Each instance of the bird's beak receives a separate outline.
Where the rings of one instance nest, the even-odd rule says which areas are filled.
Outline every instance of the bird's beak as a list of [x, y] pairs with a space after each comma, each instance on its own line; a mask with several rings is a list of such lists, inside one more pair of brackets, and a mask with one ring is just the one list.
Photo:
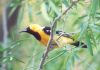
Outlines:
[[21, 31], [20, 32], [20, 33], [25, 32], [27, 32], [27, 28], [26, 28]]

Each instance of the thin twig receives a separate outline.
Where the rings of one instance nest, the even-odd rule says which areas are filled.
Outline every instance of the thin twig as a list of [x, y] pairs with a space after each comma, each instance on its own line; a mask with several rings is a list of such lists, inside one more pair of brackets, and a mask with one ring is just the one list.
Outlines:
[[39, 70], [42, 70], [43, 68], [44, 63], [46, 59], [46, 57], [47, 57], [50, 50], [50, 47], [52, 47], [52, 43], [53, 39], [54, 28], [57, 23], [56, 23], [65, 13], [66, 15], [66, 11], [67, 13], [69, 9], [70, 10], [78, 1], [79, 0], [75, 1], [77, 0], [73, 1], [72, 3], [62, 14], [55, 18], [53, 22], [52, 21], [51, 30], [50, 38], [48, 43], [47, 48], [44, 54], [43, 55], [43, 56], [40, 62]]

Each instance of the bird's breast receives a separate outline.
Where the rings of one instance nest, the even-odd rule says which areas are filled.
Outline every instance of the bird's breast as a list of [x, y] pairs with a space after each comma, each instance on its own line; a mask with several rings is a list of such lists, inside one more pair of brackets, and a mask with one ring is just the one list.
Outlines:
[[41, 34], [41, 38], [40, 42], [44, 45], [47, 46], [50, 36], [46, 34], [43, 32], [39, 33]]

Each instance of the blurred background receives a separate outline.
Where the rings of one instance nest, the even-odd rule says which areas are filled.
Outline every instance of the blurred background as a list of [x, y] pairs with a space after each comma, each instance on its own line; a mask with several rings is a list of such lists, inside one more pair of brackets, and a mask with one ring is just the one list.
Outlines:
[[[20, 33], [20, 31], [27, 27], [30, 24], [38, 24], [42, 26], [50, 26], [52, 21], [53, 21], [55, 17], [59, 16], [62, 12], [71, 5], [73, 0], [1, 0], [0, 3], [0, 70], [38, 70], [39, 65], [43, 54], [46, 49], [43, 45], [38, 42], [34, 37], [28, 34], [24, 33]], [[100, 0], [79, 0], [79, 2], [70, 9], [57, 23], [56, 30], [61, 30], [68, 33], [75, 32], [80, 32], [74, 36], [76, 40], [78, 40], [82, 41], [86, 43], [88, 47], [87, 49], [77, 48], [75, 48], [71, 51], [66, 51], [65, 48], [58, 48], [51, 51], [50, 52], [45, 62], [43, 70], [100, 70], [100, 45]]]

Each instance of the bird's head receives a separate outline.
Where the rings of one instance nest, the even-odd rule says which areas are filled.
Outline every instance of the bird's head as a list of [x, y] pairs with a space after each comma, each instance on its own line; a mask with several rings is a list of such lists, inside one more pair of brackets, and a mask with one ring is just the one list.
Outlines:
[[42, 27], [40, 25], [36, 24], [31, 24], [23, 30], [20, 32], [25, 32], [30, 34], [34, 36], [37, 40], [41, 40], [41, 36], [39, 32], [41, 32], [42, 31]]
[[40, 25], [36, 24], [31, 24], [23, 30], [20, 32], [24, 32], [32, 34], [35, 32], [37, 32], [39, 29], [40, 31], [42, 27]]
[[30, 34], [34, 36], [37, 40], [41, 40], [41, 36], [49, 36], [51, 31], [51, 28], [47, 26], [43, 27], [37, 24], [32, 24], [30, 25], [26, 28], [20, 32], [25, 32]]
[[49, 35], [50, 35], [51, 29], [51, 28], [47, 26], [43, 27], [37, 24], [30, 24], [28, 27], [21, 31], [22, 32], [26, 32], [32, 34], [35, 32], [43, 31], [45, 33]]

